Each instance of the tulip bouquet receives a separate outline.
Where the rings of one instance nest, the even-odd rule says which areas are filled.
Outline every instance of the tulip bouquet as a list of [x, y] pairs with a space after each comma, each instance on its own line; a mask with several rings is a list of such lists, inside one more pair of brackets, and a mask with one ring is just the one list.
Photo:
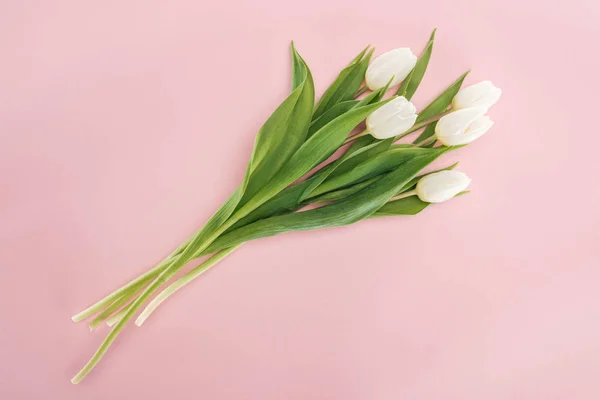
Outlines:
[[[418, 58], [407, 48], [396, 49], [383, 54], [371, 61], [374, 50], [368, 47], [358, 54], [341, 72], [316, 103], [312, 75], [306, 63], [292, 44], [292, 91], [259, 130], [243, 182], [207, 223], [160, 263], [72, 318], [76, 322], [92, 317], [90, 330], [106, 322], [112, 328], [98, 350], [71, 382], [78, 383], [93, 369], [128, 322], [146, 305], [135, 321], [138, 327], [170, 296], [237, 249], [246, 241], [296, 230], [308, 230], [346, 225], [368, 218], [417, 214], [431, 204], [443, 202], [465, 192], [471, 180], [465, 174], [453, 170], [456, 164], [440, 170], [421, 173], [427, 166], [444, 154], [469, 143], [486, 133], [493, 123], [485, 114], [500, 97], [501, 91], [486, 81], [461, 89], [466, 73], [461, 76], [419, 113], [410, 101], [422, 81], [432, 53], [435, 31]], [[174, 279], [175, 274], [192, 261], [204, 257], [202, 262], [178, 279]], [[418, 136], [410, 142], [398, 142], [403, 138], [419, 131]], [[350, 133], [364, 121], [366, 128], [359, 133]], [[163, 284], [167, 286], [149, 301]]]

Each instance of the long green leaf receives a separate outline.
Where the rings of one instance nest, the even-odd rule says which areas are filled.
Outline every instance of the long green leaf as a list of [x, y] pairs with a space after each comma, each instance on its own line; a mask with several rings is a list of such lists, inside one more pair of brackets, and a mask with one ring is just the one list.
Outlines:
[[367, 47], [356, 57], [352, 61], [347, 67], [343, 69], [335, 80], [324, 93], [320, 99], [315, 110], [314, 118], [318, 118], [335, 105], [342, 102], [353, 99], [360, 86], [364, 80], [364, 76], [370, 59], [374, 50], [368, 51], [369, 47]]
[[[312, 179], [302, 194], [299, 199], [300, 202], [312, 196], [318, 195], [323, 193], [323, 191], [314, 193], [316, 189], [332, 175], [340, 167], [354, 158], [358, 161], [352, 165], [357, 165], [361, 163], [361, 161], [369, 158], [374, 155], [379, 153], [381, 148], [386, 145], [379, 141], [372, 141], [367, 137], [360, 137], [357, 141], [368, 141], [371, 143], [363, 146], [356, 143], [348, 149], [348, 151], [337, 160], [331, 164], [329, 169], [324, 173], [320, 174], [316, 179]], [[344, 170], [350, 170], [355, 167], [349, 165]], [[333, 177], [338, 176], [341, 174], [333, 175]]]
[[362, 107], [355, 108], [335, 119], [319, 130], [304, 143], [273, 178], [266, 184], [234, 215], [238, 220], [244, 217], [291, 184], [303, 176], [313, 168], [326, 159], [338, 149], [350, 131], [370, 114], [391, 99], [386, 101]]
[[411, 196], [405, 198], [393, 201], [387, 203], [373, 214], [373, 217], [393, 216], [402, 215], [416, 215], [432, 203], [423, 202], [416, 196]]
[[308, 136], [309, 137], [332, 120], [343, 114], [353, 108], [376, 103], [382, 100], [384, 95], [387, 90], [389, 83], [385, 87], [370, 93], [361, 100], [349, 100], [338, 103], [331, 107], [320, 116], [315, 119], [313, 115], [313, 121], [309, 129]]
[[291, 43], [292, 67], [292, 91], [296, 89], [305, 80], [306, 76], [306, 71], [305, 64], [303, 60], [299, 55], [295, 48], [293, 40]]
[[[282, 191], [231, 227], [227, 232], [234, 230], [261, 219], [296, 210], [305, 205], [332, 201], [341, 199], [357, 192], [368, 186], [361, 182], [349, 188], [339, 189], [351, 183], [365, 178], [367, 183], [375, 181], [361, 175], [371, 173], [371, 175], [392, 169], [401, 162], [400, 157], [396, 157], [392, 163], [376, 168], [373, 162], [365, 167], [359, 169], [353, 174], [349, 176], [349, 172], [362, 163], [381, 153], [377, 147], [385, 145], [384, 141], [376, 141], [369, 146], [363, 147], [357, 146], [356, 158], [377, 149], [377, 151], [367, 155], [361, 162], [346, 170], [345, 174], [335, 174], [329, 175], [329, 171], [336, 171], [337, 161], [328, 165], [303, 182], [290, 187]], [[324, 189], [314, 194], [314, 189], [325, 180], [344, 175], [328, 185]], [[346, 162], [351, 162], [354, 158], [349, 158]], [[408, 145], [414, 151], [416, 149]], [[373, 168], [369, 171], [369, 165]], [[322, 195], [322, 191], [328, 192]], [[385, 161], [380, 159], [381, 163]]]
[[425, 74], [432, 53], [437, 27], [431, 34], [430, 38], [425, 48], [417, 61], [415, 66], [411, 72], [399, 87], [396, 94], [400, 96], [403, 96], [409, 100], [412, 98], [419, 86]]
[[260, 206], [248, 215], [240, 220], [225, 232], [227, 233], [249, 224], [258, 220], [288, 212], [297, 210], [299, 207], [300, 197], [311, 181], [318, 178], [318, 174], [303, 182], [285, 189]]
[[[393, 142], [393, 138], [382, 140], [378, 140], [369, 135], [361, 137], [354, 141], [341, 158], [328, 166], [332, 167], [321, 175], [319, 180], [312, 183], [303, 195], [303, 198], [308, 198], [314, 189], [330, 175], [336, 176], [352, 169], [357, 165], [370, 158], [388, 149]], [[381, 101], [391, 82], [391, 79], [384, 87], [372, 92], [359, 101], [356, 105], [357, 107], [375, 103]]]
[[312, 76], [308, 67], [292, 45], [293, 58], [299, 63], [295, 76], [304, 76], [303, 81], [298, 84], [290, 96], [283, 102], [262, 127], [257, 135], [253, 154], [250, 163], [251, 167], [249, 179], [243, 197], [240, 201], [240, 206], [244, 204], [256, 194], [266, 183], [270, 181], [289, 159], [301, 146], [306, 141], [309, 124], [311, 120], [314, 101], [314, 86]]
[[[465, 78], [470, 71], [467, 71], [454, 82], [449, 87], [445, 89], [443, 93], [430, 103], [425, 109], [420, 112], [416, 122], [417, 124], [435, 116], [445, 111], [451, 104], [454, 97], [458, 92]], [[431, 124], [414, 142], [415, 144], [432, 136], [434, 132], [435, 124]]]
[[313, 197], [301, 204], [304, 206], [311, 204], [318, 204], [332, 202], [340, 200], [348, 197], [357, 193], [370, 185], [376, 181], [383, 178], [385, 175], [385, 173], [362, 182], [358, 183], [346, 188], [333, 191], [324, 194], [319, 196]]
[[312, 136], [316, 132], [330, 122], [341, 115], [347, 112], [356, 106], [360, 102], [356, 100], [349, 100], [336, 104], [330, 108], [320, 116], [318, 118], [314, 119], [309, 128], [308, 137]]
[[[328, 165], [327, 170], [322, 171], [316, 179], [312, 179], [299, 199], [300, 202], [310, 197], [313, 191], [333, 173], [341, 166], [346, 163], [344, 170], [348, 170], [359, 164], [363, 161], [387, 149], [392, 143], [391, 139], [386, 141], [378, 141], [370, 135], [361, 137], [353, 143], [339, 159]], [[381, 101], [392, 80], [384, 87], [372, 92], [364, 98], [353, 105], [353, 107], [359, 107], [377, 103]], [[349, 103], [345, 102], [334, 106], [331, 110], [335, 109], [338, 105]], [[353, 164], [348, 163], [350, 159], [355, 159]], [[322, 118], [330, 112], [325, 113]]]
[[[203, 228], [199, 235], [194, 238], [179, 260], [184, 260], [184, 256], [189, 260], [195, 258], [200, 254], [216, 239], [236, 223], [249, 215], [260, 206], [264, 204], [288, 186], [303, 176], [309, 171], [332, 154], [342, 143], [344, 139], [352, 129], [372, 112], [390, 100], [367, 106], [356, 108], [337, 118], [321, 129], [305, 142], [273, 178], [266, 184], [251, 198], [234, 212], [228, 220], [219, 227], [211, 226], [210, 230]], [[179, 261], [173, 269], [181, 266]]]
[[373, 157], [368, 159], [356, 166], [352, 169], [340, 175], [332, 177], [321, 184], [318, 188], [313, 191], [312, 195], [315, 196], [352, 185], [397, 168], [408, 160], [420, 155], [428, 153], [428, 150], [415, 147], [409, 148], [392, 148], [380, 153]]
[[401, 167], [389, 173], [361, 191], [345, 199], [326, 206], [311, 210], [278, 216], [261, 220], [243, 227], [220, 237], [206, 250], [206, 254], [242, 243], [246, 241], [295, 230], [307, 230], [351, 224], [371, 215], [381, 208], [398, 190], [408, 182], [420, 171], [442, 154], [450, 149], [442, 147], [431, 149], [424, 149], [423, 153], [406, 161]]

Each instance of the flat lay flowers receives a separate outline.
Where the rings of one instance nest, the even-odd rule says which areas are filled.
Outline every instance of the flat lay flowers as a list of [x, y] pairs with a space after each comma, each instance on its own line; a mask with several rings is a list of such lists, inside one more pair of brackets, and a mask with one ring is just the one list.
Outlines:
[[[167, 257], [146, 272], [72, 317], [76, 323], [90, 318], [89, 327], [93, 330], [103, 324], [111, 326], [107, 337], [89, 361], [71, 380], [78, 384], [93, 370], [128, 323], [133, 320], [138, 327], [169, 298], [248, 241], [292, 231], [318, 229], [352, 224], [367, 218], [416, 215], [431, 205], [447, 201], [467, 192], [470, 180], [466, 174], [455, 169], [457, 162], [437, 170], [427, 170], [430, 164], [441, 157], [451, 157], [453, 150], [465, 146], [488, 133], [494, 124], [487, 113], [501, 97], [501, 90], [488, 81], [461, 88], [468, 71], [456, 79], [423, 109], [419, 110], [411, 101], [424, 77], [433, 52], [435, 31], [418, 57], [408, 48], [394, 49], [375, 56], [375, 48], [366, 47], [342, 70], [320, 98], [316, 99], [313, 77], [307, 63], [292, 43], [291, 50], [291, 91], [258, 131], [243, 181], [207, 222]], [[173, 279], [176, 273], [195, 260], [198, 264], [179, 279]]]

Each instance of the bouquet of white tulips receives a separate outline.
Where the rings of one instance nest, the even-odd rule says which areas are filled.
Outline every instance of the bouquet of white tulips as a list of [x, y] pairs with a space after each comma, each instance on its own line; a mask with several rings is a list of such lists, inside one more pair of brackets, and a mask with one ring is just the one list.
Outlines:
[[[434, 46], [435, 30], [419, 58], [408, 48], [396, 49], [383, 54], [371, 61], [374, 49], [366, 48], [347, 65], [315, 104], [313, 78], [306, 63], [292, 44], [292, 91], [259, 130], [243, 182], [207, 223], [159, 264], [72, 318], [75, 323], [91, 317], [90, 330], [106, 322], [112, 328], [98, 350], [71, 382], [78, 383], [93, 369], [128, 322], [141, 310], [135, 322], [139, 326], [172, 294], [192, 281], [242, 245], [246, 241], [296, 230], [309, 230], [351, 224], [367, 218], [384, 216], [415, 215], [433, 203], [443, 202], [465, 192], [471, 180], [465, 174], [453, 170], [455, 164], [441, 170], [422, 173], [427, 166], [442, 155], [477, 139], [489, 130], [493, 123], [485, 114], [500, 97], [501, 91], [488, 80], [460, 90], [467, 72], [461, 76], [419, 113], [410, 101], [424, 77]], [[206, 256], [205, 260], [176, 281], [171, 281], [175, 274], [191, 261]], [[419, 131], [419, 135], [410, 142], [399, 143], [400, 139]], [[350, 133], [365, 120], [364, 130], [350, 136]], [[345, 149], [337, 159], [329, 160], [341, 148]], [[152, 299], [161, 287], [167, 286]], [[386, 97], [393, 87], [393, 94]]]

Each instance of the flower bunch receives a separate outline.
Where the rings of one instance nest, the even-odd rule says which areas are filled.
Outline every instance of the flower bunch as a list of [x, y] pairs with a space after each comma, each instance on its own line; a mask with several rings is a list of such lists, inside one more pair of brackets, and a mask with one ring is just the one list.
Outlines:
[[[456, 164], [441, 170], [423, 173], [426, 167], [441, 156], [482, 136], [494, 124], [485, 114], [500, 97], [501, 91], [488, 81], [460, 89], [467, 73], [463, 74], [420, 112], [410, 101], [422, 81], [432, 53], [435, 35], [435, 30], [421, 55], [417, 58], [409, 48], [394, 49], [371, 61], [374, 49], [367, 47], [347, 65], [315, 104], [313, 77], [306, 63], [292, 44], [292, 91], [259, 130], [243, 182], [207, 223], [159, 264], [73, 317], [75, 323], [91, 317], [90, 330], [106, 322], [112, 328], [98, 350], [71, 382], [78, 383], [94, 368], [125, 326], [141, 310], [135, 322], [139, 327], [163, 301], [248, 241], [295, 230], [308, 230], [351, 224], [364, 219], [385, 216], [415, 215], [431, 204], [446, 201], [465, 192], [471, 180], [464, 174], [453, 170]], [[179, 279], [173, 280], [174, 275], [191, 261], [206, 256], [205, 260]], [[420, 135], [411, 142], [399, 143], [400, 139], [419, 131]], [[365, 130], [349, 136], [364, 120]], [[330, 159], [340, 148], [344, 150], [338, 158]], [[152, 299], [160, 287], [168, 283], [166, 287]], [[386, 98], [393, 87], [395, 93]]]

